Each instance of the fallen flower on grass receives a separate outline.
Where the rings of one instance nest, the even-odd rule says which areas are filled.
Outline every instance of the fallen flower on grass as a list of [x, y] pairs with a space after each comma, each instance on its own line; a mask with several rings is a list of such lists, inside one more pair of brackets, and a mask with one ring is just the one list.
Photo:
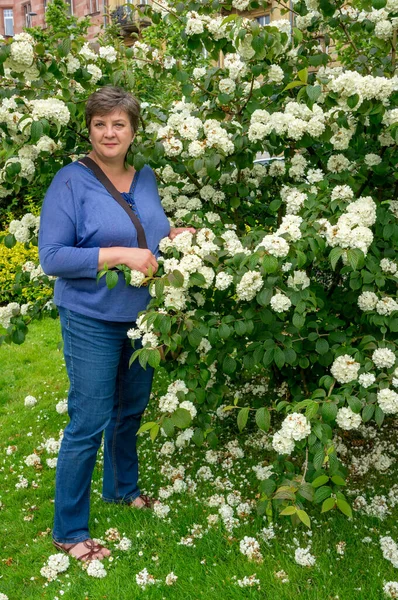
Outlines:
[[177, 580], [179, 578], [172, 572], [171, 572], [166, 576], [165, 580], [165, 584], [169, 586], [173, 585]]
[[[383, 587], [383, 591], [385, 595], [389, 598], [396, 599], [398, 598], [398, 582], [390, 581], [391, 582], [386, 582], [384, 586]], [[1, 600], [1, 596], [0, 595], [0, 600]]]
[[300, 548], [300, 547], [295, 550], [295, 562], [301, 566], [308, 567], [314, 566], [316, 561], [315, 557], [310, 553], [310, 547], [304, 548]]
[[58, 554], [50, 555], [45, 564], [40, 571], [40, 574], [49, 581], [53, 581], [57, 578], [58, 574], [67, 570], [70, 564], [69, 557], [63, 554]]
[[143, 570], [136, 574], [136, 577], [135, 575], [137, 585], [143, 590], [145, 590], [147, 586], [152, 585], [159, 583], [159, 580], [156, 580], [153, 575], [149, 574], [146, 568], [143, 569]]
[[87, 570], [87, 574], [92, 577], [99, 578], [104, 578], [107, 574], [107, 572], [103, 564], [100, 560], [93, 560], [88, 563]]

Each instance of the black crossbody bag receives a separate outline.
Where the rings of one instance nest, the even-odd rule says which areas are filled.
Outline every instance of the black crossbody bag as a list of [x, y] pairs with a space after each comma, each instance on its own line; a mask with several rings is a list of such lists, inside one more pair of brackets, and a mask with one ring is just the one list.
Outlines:
[[87, 166], [94, 174], [99, 181], [128, 215], [136, 229], [137, 233], [138, 247], [142, 249], [147, 249], [148, 247], [144, 230], [140, 221], [134, 212], [118, 190], [115, 187], [96, 162], [87, 156], [86, 156], [78, 161]]

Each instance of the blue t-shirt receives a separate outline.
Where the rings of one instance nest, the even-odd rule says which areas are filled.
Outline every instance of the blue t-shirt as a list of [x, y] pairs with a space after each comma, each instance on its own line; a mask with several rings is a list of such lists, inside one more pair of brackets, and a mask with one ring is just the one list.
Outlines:
[[[108, 321], [129, 322], [135, 320], [138, 313], [146, 308], [150, 298], [147, 287], [138, 288], [127, 286], [121, 273], [116, 287], [109, 291], [103, 277], [97, 284], [98, 258], [100, 248], [119, 246], [126, 247], [138, 247], [136, 230], [129, 217], [87, 167], [75, 162], [61, 169], [54, 178], [45, 196], [41, 216], [39, 236], [39, 253], [41, 266], [48, 275], [56, 276], [54, 304], [94, 318]], [[170, 233], [170, 225], [161, 205], [155, 175], [148, 165], [135, 174], [129, 196], [134, 204], [146, 235], [148, 247], [155, 256], [159, 256], [159, 241]]]

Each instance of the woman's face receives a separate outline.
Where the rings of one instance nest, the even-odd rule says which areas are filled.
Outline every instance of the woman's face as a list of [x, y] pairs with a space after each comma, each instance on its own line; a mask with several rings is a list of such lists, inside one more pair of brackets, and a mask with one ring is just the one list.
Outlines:
[[134, 134], [132, 130], [130, 121], [126, 112], [116, 108], [114, 111], [105, 115], [94, 116], [91, 121], [90, 128], [90, 138], [93, 150], [98, 157], [104, 162], [123, 162], [126, 154], [131, 143], [134, 138]]

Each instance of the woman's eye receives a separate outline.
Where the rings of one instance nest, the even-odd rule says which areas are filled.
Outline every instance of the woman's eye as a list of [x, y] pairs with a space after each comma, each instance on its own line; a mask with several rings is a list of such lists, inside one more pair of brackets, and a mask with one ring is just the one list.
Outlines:
[[102, 127], [103, 125], [103, 123], [97, 123], [96, 122], [95, 127]]

